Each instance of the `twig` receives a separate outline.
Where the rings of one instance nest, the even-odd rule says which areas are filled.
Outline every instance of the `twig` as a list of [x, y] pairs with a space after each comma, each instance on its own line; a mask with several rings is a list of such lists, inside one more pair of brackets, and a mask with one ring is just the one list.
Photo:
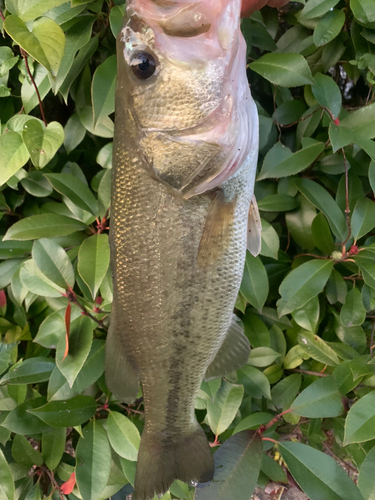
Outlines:
[[344, 246], [351, 236], [351, 227], [350, 214], [349, 199], [349, 195], [348, 174], [348, 168], [347, 161], [345, 153], [344, 148], [341, 148], [341, 149], [343, 156], [345, 168], [345, 188], [346, 206], [345, 211], [348, 231], [348, 235], [344, 242], [343, 241], [343, 246]]
[[299, 369], [294, 369], [290, 371], [294, 371], [293, 372], [301, 373], [314, 376], [324, 377], [331, 376], [328, 374], [312, 371]]
[[44, 112], [43, 106], [39, 91], [35, 81], [29, 67], [26, 51], [22, 48], [20, 46], [21, 54], [25, 62], [26, 68], [31, 81], [35, 89], [37, 96], [39, 104], [39, 106], [42, 118], [45, 125], [47, 128], [47, 122], [45, 117]]
[[100, 327], [106, 331], [108, 331], [108, 327], [104, 326], [103, 321], [98, 319], [89, 312], [87, 310], [78, 300], [76, 295], [74, 291], [73, 291], [70, 287], [65, 295], [69, 300], [71, 302], [75, 304], [80, 308], [84, 315], [88, 316], [91, 319], [97, 323]]

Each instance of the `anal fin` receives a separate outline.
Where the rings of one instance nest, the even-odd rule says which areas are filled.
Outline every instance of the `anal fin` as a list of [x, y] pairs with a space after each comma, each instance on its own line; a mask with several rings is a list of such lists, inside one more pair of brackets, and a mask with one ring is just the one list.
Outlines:
[[233, 314], [231, 322], [225, 339], [216, 356], [208, 368], [205, 376], [205, 380], [208, 380], [226, 375], [242, 367], [248, 360], [250, 353], [250, 346], [249, 341], [245, 335], [243, 328], [238, 322], [237, 316]]
[[260, 216], [255, 196], [253, 196], [250, 205], [248, 220], [248, 228], [247, 247], [250, 253], [255, 257], [260, 254], [261, 248], [261, 229], [262, 229]]
[[136, 399], [140, 384], [138, 370], [136, 366], [129, 358], [124, 351], [123, 345], [121, 341], [121, 337], [125, 333], [116, 325], [115, 312], [113, 309], [111, 316], [111, 321], [109, 331], [106, 342], [106, 350], [105, 371], [106, 383], [111, 392], [122, 402], [131, 403]]

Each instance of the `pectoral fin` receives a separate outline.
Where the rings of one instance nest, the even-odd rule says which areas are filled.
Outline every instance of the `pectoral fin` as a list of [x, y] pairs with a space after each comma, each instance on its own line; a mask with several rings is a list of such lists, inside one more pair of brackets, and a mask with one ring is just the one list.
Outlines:
[[219, 258], [227, 249], [229, 245], [231, 236], [230, 229], [233, 222], [236, 198], [229, 202], [225, 200], [224, 192], [219, 190], [212, 202], [207, 216], [198, 251], [197, 260], [199, 269], [205, 269], [210, 265], [215, 263]]
[[238, 322], [238, 318], [233, 314], [227, 335], [215, 358], [209, 366], [205, 376], [205, 380], [208, 380], [226, 375], [242, 367], [248, 360], [250, 353], [250, 346], [249, 341], [245, 335], [242, 327]]
[[124, 351], [121, 339], [124, 332], [119, 330], [113, 309], [111, 316], [111, 322], [106, 344], [106, 350], [105, 373], [107, 386], [116, 397], [118, 399], [123, 402], [130, 403], [136, 399], [140, 384], [139, 379], [138, 370], [136, 366], [129, 358]]
[[259, 212], [255, 196], [253, 196], [250, 205], [248, 220], [248, 230], [247, 247], [251, 254], [255, 257], [260, 254], [261, 246], [261, 221]]

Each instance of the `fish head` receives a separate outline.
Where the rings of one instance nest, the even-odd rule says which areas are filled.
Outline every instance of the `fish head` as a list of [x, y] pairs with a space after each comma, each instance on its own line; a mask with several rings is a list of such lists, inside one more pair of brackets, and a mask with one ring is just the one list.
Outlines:
[[255, 129], [252, 123], [257, 118], [251, 98], [246, 75], [246, 46], [240, 30], [241, 0], [129, 0], [124, 25], [118, 37], [118, 80], [116, 94], [116, 108], [118, 113], [126, 107], [135, 130], [139, 151], [147, 166], [156, 177], [186, 198], [207, 191], [221, 184], [238, 170], [251, 148]]

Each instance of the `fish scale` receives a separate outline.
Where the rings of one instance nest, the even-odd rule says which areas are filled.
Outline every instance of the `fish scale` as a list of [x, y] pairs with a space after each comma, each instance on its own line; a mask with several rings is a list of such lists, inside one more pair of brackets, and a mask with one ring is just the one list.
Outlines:
[[[146, 500], [166, 491], [176, 478], [189, 482], [204, 482], [212, 479], [214, 471], [212, 454], [204, 432], [195, 419], [194, 402], [204, 377], [220, 376], [235, 370], [247, 361], [249, 350], [248, 342], [241, 329], [233, 324], [232, 314], [241, 281], [245, 259], [249, 209], [253, 194], [257, 155], [257, 113], [246, 84], [243, 105], [249, 107], [249, 137], [245, 136], [241, 145], [250, 152], [227, 180], [199, 195], [188, 195], [159, 175], [153, 166], [161, 163], [163, 144], [170, 144], [171, 125], [176, 136], [194, 123], [200, 140], [194, 140], [194, 129], [188, 131], [194, 155], [180, 154], [179, 144], [171, 150], [169, 168], [172, 178], [190, 169], [193, 176], [200, 162], [206, 175], [195, 178], [196, 185], [211, 181], [228, 159], [241, 131], [240, 124], [230, 123], [240, 115], [234, 108], [231, 120], [224, 116], [226, 125], [215, 131], [215, 120], [211, 120], [212, 112], [220, 114], [221, 108], [193, 103], [190, 98], [174, 103], [177, 119], [170, 116], [174, 111], [170, 98], [165, 92], [164, 81], [172, 82], [194, 75], [186, 66], [174, 63], [157, 43], [158, 27], [147, 20], [153, 28], [146, 23], [132, 37], [139, 45], [154, 53], [159, 62], [159, 71], [147, 82], [137, 82], [130, 71], [131, 52], [124, 57], [124, 40], [121, 34], [118, 40], [118, 73], [113, 165], [110, 242], [114, 289], [113, 307], [106, 351], [106, 376], [108, 385], [118, 399], [127, 402], [135, 401], [140, 382], [144, 398], [145, 422], [139, 453], [135, 485], [135, 499]], [[196, 99], [212, 91], [212, 100], [216, 102], [218, 84], [210, 63], [205, 74], [207, 82], [189, 80], [189, 86], [202, 85], [195, 91]], [[210, 174], [207, 164], [207, 147], [216, 147], [220, 152]], [[124, 21], [128, 31], [138, 0], [132, 0]], [[153, 149], [155, 130], [148, 130], [147, 123], [158, 123], [159, 145]], [[227, 135], [220, 144], [216, 137], [222, 133]], [[231, 60], [226, 54], [227, 65], [237, 56], [235, 52]], [[247, 78], [243, 66], [241, 78]], [[207, 120], [202, 129], [202, 116]], [[149, 101], [141, 101], [147, 94]], [[239, 0], [236, 4], [239, 18]]]

